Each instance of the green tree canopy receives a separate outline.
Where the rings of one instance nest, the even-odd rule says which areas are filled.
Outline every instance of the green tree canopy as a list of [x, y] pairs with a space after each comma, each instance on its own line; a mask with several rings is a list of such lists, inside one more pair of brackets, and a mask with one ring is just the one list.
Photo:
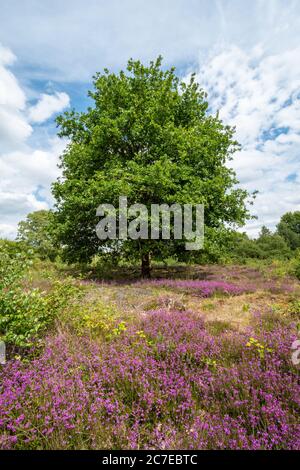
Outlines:
[[31, 248], [43, 259], [47, 259], [54, 260], [57, 254], [57, 250], [54, 245], [50, 227], [50, 211], [44, 210], [40, 210], [28, 214], [25, 221], [19, 222], [17, 240], [24, 243]]
[[229, 255], [238, 260], [244, 261], [248, 258], [261, 259], [286, 259], [291, 257], [291, 251], [285, 240], [277, 233], [272, 233], [271, 230], [264, 226], [263, 225], [257, 239], [250, 239], [246, 233], [232, 232], [231, 238], [231, 242], [228, 243], [229, 250]]
[[[105, 70], [103, 74], [98, 73], [94, 78], [94, 89], [89, 94], [94, 104], [86, 112], [78, 113], [73, 110], [57, 118], [61, 136], [67, 137], [71, 140], [61, 159], [62, 177], [53, 186], [53, 193], [56, 199], [55, 223], [57, 236], [63, 246], [65, 259], [69, 261], [87, 261], [103, 247], [96, 235], [95, 226], [99, 220], [96, 216], [96, 209], [100, 203], [109, 203], [118, 206], [119, 196], [127, 196], [128, 204], [141, 203], [149, 208], [152, 203], [205, 204], [205, 226], [213, 230], [223, 229], [225, 224], [243, 224], [248, 215], [245, 205], [246, 191], [237, 188], [235, 173], [226, 165], [240, 145], [233, 139], [234, 129], [223, 124], [219, 117], [209, 114], [205, 93], [195, 81], [193, 74], [188, 83], [180, 81], [173, 69], [163, 71], [159, 58], [148, 66], [132, 60], [128, 62], [127, 71], [115, 74]], [[161, 240], [129, 240], [123, 243], [101, 242], [130, 259], [141, 258], [149, 275], [149, 256], [160, 258], [176, 253], [177, 258], [191, 256], [191, 252], [187, 253], [182, 242]]]
[[285, 240], [291, 249], [294, 250], [300, 247], [300, 211], [296, 211], [294, 212], [289, 212], [285, 214], [281, 217], [280, 221], [277, 227], [278, 234], [282, 236]]
[[261, 249], [258, 245], [256, 239], [250, 239], [246, 233], [240, 233], [233, 230], [231, 234], [231, 239], [228, 244], [228, 253], [229, 257], [235, 260], [243, 262], [249, 258], [259, 259], [263, 258], [263, 254]]
[[258, 248], [261, 252], [261, 258], [273, 258], [282, 259], [289, 258], [291, 254], [290, 249], [284, 238], [277, 233], [272, 233], [267, 227], [263, 226], [256, 242]]

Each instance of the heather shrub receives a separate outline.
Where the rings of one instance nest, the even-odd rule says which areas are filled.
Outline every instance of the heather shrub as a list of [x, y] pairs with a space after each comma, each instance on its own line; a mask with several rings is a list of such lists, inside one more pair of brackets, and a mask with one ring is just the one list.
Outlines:
[[210, 297], [214, 295], [220, 294], [224, 295], [236, 295], [253, 290], [252, 286], [239, 286], [235, 284], [228, 282], [224, 281], [206, 280], [191, 280], [169, 279], [154, 279], [150, 281], [143, 281], [142, 285], [143, 284], [158, 287], [174, 288], [174, 289], [185, 292], [192, 293], [201, 297]]
[[202, 318], [192, 312], [158, 310], [145, 314], [137, 324], [131, 326], [119, 321], [110, 331], [110, 339], [100, 344], [85, 336], [79, 337], [64, 333], [48, 338], [45, 352], [30, 363], [12, 360], [1, 370], [0, 419], [0, 444], [1, 448], [34, 449], [150, 449], [225, 449], [300, 449], [298, 369], [290, 361], [290, 347], [296, 336], [294, 327], [281, 327], [265, 332], [258, 327], [245, 332], [223, 331], [218, 336], [209, 334]]
[[281, 326], [283, 327], [287, 325], [291, 322], [290, 314], [287, 311], [287, 309], [282, 307], [275, 304], [270, 308], [266, 309], [266, 311], [256, 315], [256, 320], [257, 324], [262, 331], [271, 331]]

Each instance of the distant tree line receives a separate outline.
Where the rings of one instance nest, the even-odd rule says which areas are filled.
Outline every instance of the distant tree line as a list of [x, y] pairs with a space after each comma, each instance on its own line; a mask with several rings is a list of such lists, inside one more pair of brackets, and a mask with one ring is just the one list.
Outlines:
[[230, 248], [231, 256], [241, 260], [252, 258], [257, 259], [288, 259], [295, 256], [295, 254], [300, 248], [300, 211], [288, 212], [282, 216], [274, 232], [263, 226], [260, 231], [259, 235], [256, 239], [252, 239], [245, 233], [233, 232], [231, 241], [229, 241], [228, 248]]
[[[300, 256], [300, 211], [285, 213], [281, 218], [276, 228], [273, 232], [265, 226], [262, 227], [258, 237], [253, 239], [246, 234], [231, 230], [225, 230], [214, 237], [212, 233], [208, 233], [205, 242], [204, 249], [197, 252], [193, 252], [194, 256], [188, 262], [203, 263], [219, 262], [225, 259], [237, 262], [243, 262], [249, 259], [265, 260], [270, 259], [288, 259]], [[61, 256], [62, 248], [59, 244], [56, 238], [53, 226], [53, 217], [51, 211], [42, 210], [28, 214], [26, 220], [19, 222], [17, 239], [15, 242], [1, 241], [2, 245], [6, 244], [8, 252], [21, 249], [19, 248], [31, 249], [33, 253], [42, 259], [54, 261], [57, 257]], [[114, 263], [118, 262], [113, 253], [106, 253], [105, 259], [113, 258]]]

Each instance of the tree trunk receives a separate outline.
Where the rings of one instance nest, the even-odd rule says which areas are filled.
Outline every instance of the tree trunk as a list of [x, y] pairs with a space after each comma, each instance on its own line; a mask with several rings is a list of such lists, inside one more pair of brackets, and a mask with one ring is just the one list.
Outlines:
[[151, 276], [151, 257], [149, 252], [145, 253], [143, 253], [142, 256], [141, 270], [142, 278], [150, 278]]

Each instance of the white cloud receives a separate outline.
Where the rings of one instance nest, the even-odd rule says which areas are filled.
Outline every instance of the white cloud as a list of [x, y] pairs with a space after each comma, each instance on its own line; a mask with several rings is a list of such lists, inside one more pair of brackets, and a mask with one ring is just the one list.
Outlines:
[[280, 217], [286, 211], [300, 209], [300, 189], [299, 185], [300, 173], [300, 63], [298, 59], [300, 55], [300, 46], [277, 54], [269, 54], [259, 45], [248, 52], [236, 46], [226, 47], [211, 54], [209, 58], [200, 64], [197, 80], [208, 93], [209, 102], [213, 112], [219, 110], [221, 118], [228, 124], [236, 126], [236, 138], [242, 145], [242, 151], [236, 154], [230, 165], [234, 168], [243, 187], [250, 191], [258, 190], [259, 194], [254, 205], [253, 213], [259, 216], [259, 220], [248, 224], [248, 231], [256, 235], [259, 228], [263, 224], [274, 228]]
[[[15, 58], [9, 49], [0, 46], [0, 190], [0, 236], [11, 238], [15, 236], [17, 223], [31, 211], [49, 208], [53, 202], [50, 190], [50, 184], [57, 178], [59, 171], [57, 167], [58, 157], [66, 143], [58, 138], [45, 138], [42, 148], [34, 148], [28, 144], [28, 137], [34, 134], [34, 129], [29, 122], [29, 115], [33, 110], [27, 108], [26, 96], [15, 75], [7, 68], [13, 64]], [[57, 93], [52, 96], [44, 94], [35, 108], [35, 120], [40, 122], [69, 103], [69, 97], [64, 93]]]
[[[35, 129], [35, 123], [42, 123], [69, 105], [67, 95], [48, 90], [34, 106], [29, 107], [26, 98], [37, 98], [30, 87], [31, 80], [73, 82], [74, 96], [80, 103], [79, 92], [75, 87], [79, 82], [90, 81], [93, 74], [105, 67], [117, 70], [125, 65], [129, 57], [147, 61], [162, 53], [166, 66], [175, 65], [181, 75], [187, 75], [187, 64], [199, 64], [198, 80], [209, 93], [209, 100], [213, 110], [220, 109], [221, 116], [226, 122], [237, 125], [237, 136], [244, 148], [232, 163], [244, 187], [250, 190], [259, 189], [259, 193], [253, 209], [259, 216], [259, 220], [248, 225], [248, 230], [255, 234], [263, 222], [273, 228], [284, 211], [299, 209], [300, 156], [300, 114], [299, 91], [300, 86], [299, 59], [300, 2], [295, 0], [254, 0], [245, 8], [245, 3], [240, 0], [208, 0], [187, 2], [183, 0], [135, 0], [102, 2], [89, 0], [88, 6], [81, 0], [43, 0], [37, 9], [35, 0], [11, 0], [1, 4], [0, 30], [1, 39], [9, 48], [0, 47], [0, 193], [4, 195], [8, 207], [8, 193], [12, 195], [11, 201], [25, 213], [25, 206], [35, 208], [41, 203], [51, 204], [49, 184], [57, 176], [56, 161], [62, 144], [48, 139], [46, 126]], [[12, 233], [17, 221], [16, 211], [12, 210], [11, 216], [0, 213], [1, 220], [0, 233]], [[17, 73], [22, 80], [22, 87], [16, 78]], [[11, 50], [18, 56], [18, 65]], [[21, 200], [13, 197], [20, 194]], [[41, 142], [37, 145], [37, 135]]]
[[235, 44], [247, 50], [258, 43], [263, 43], [267, 48], [276, 51], [295, 46], [298, 42], [300, 18], [300, 3], [296, 0], [253, 0], [245, 6], [245, 1], [239, 0], [150, 0], [112, 0], [108, 2], [96, 0], [44, 0], [37, 5], [36, 0], [10, 0], [1, 4], [0, 32], [2, 42], [8, 45], [21, 59], [28, 78], [40, 78], [67, 81], [81, 81], [90, 80], [92, 75], [106, 67], [117, 69], [124, 66], [129, 57], [137, 58], [143, 61], [155, 58], [159, 54], [164, 55], [167, 65], [192, 63], [197, 57], [200, 49], [204, 53], [213, 46], [222, 42]]
[[10, 49], [5, 47], [1, 44], [0, 45], [0, 65], [10, 65], [14, 63], [16, 59], [15, 55], [14, 55]]
[[15, 225], [6, 224], [2, 224], [1, 222], [0, 227], [0, 234], [1, 238], [8, 239], [14, 239], [16, 235]]
[[26, 103], [26, 98], [24, 93], [20, 87], [14, 75], [9, 71], [7, 67], [13, 64], [16, 59], [9, 49], [5, 48], [0, 44], [0, 151], [11, 147], [11, 145], [18, 146], [32, 133], [32, 129], [30, 125], [27, 121], [23, 113]]
[[62, 152], [65, 146], [65, 142], [55, 139], [49, 141], [50, 148], [46, 151], [41, 149], [35, 150], [29, 147], [24, 148], [22, 151], [14, 151], [0, 155], [0, 215], [1, 219], [0, 230], [0, 237], [6, 236], [8, 232], [10, 237], [15, 236], [18, 222], [23, 219], [30, 212], [37, 210], [50, 208], [53, 203], [53, 198], [50, 189], [51, 183], [58, 177], [60, 173], [57, 165], [59, 156]]
[[32, 106], [29, 110], [29, 121], [37, 123], [41, 123], [49, 119], [52, 115], [61, 111], [68, 107], [70, 103], [70, 98], [66, 93], [62, 92], [58, 92], [53, 95], [46, 94], [42, 94], [39, 100], [36, 105]]

